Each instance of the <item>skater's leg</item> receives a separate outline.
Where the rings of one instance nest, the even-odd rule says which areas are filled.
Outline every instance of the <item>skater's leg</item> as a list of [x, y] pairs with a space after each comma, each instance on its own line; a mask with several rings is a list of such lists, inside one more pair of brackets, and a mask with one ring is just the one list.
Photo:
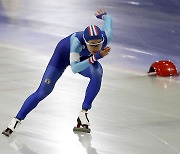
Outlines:
[[35, 92], [26, 99], [23, 105], [17, 115], [16, 118], [20, 120], [24, 120], [27, 114], [31, 111], [37, 106], [39, 102], [49, 95], [52, 91], [54, 87], [56, 82], [60, 77], [65, 69], [66, 68], [63, 68], [60, 70], [52, 66], [48, 66], [45, 72], [40, 85], [36, 92]]
[[86, 90], [85, 98], [82, 106], [82, 109], [87, 111], [87, 110], [91, 109], [91, 107], [92, 103], [99, 91], [101, 86], [102, 77], [103, 71], [101, 64], [97, 61], [96, 62], [86, 69], [80, 72], [80, 74], [86, 77], [90, 78], [90, 81]]
[[38, 104], [39, 102], [49, 95], [52, 91], [54, 87], [56, 82], [62, 74], [67, 66], [69, 65], [69, 50], [68, 46], [69, 38], [65, 39], [62, 40], [64, 41], [60, 41], [57, 46], [51, 59], [49, 62], [48, 67], [47, 67], [40, 85], [36, 92], [35, 92], [26, 99], [23, 105], [15, 118], [12, 119], [6, 130], [5, 129], [2, 133], [7, 136], [10, 136], [17, 126], [19, 123], [20, 125], [21, 120], [24, 120], [28, 113], [32, 111]]
[[79, 114], [77, 121], [77, 127], [74, 127], [73, 131], [78, 131], [83, 132], [90, 133], [91, 129], [89, 127], [89, 120], [87, 116], [87, 111], [92, 108], [91, 107], [92, 103], [99, 91], [100, 90], [102, 77], [103, 71], [102, 67], [99, 62], [95, 62], [95, 63], [91, 65], [91, 66], [84, 70], [80, 72], [80, 74], [86, 77], [90, 78], [90, 81], [86, 90], [85, 98], [82, 106], [82, 110]]

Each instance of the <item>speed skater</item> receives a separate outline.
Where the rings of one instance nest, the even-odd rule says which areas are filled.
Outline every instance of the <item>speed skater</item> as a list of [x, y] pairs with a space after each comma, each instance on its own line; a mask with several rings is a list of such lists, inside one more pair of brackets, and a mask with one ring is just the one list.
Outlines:
[[107, 14], [107, 12], [100, 9], [95, 15], [99, 19], [103, 20], [104, 24], [102, 30], [98, 26], [94, 25], [89, 25], [91, 26], [86, 27], [84, 31], [75, 32], [61, 40], [57, 45], [53, 54], [49, 62], [42, 79], [40, 85], [37, 90], [28, 97], [15, 117], [11, 121], [7, 127], [2, 133], [7, 136], [11, 135], [17, 127], [26, 117], [39, 103], [41, 101], [45, 98], [52, 92], [57, 81], [61, 76], [67, 67], [70, 65], [73, 73], [78, 73], [81, 75], [90, 79], [89, 83], [86, 89], [85, 96], [84, 100], [82, 104], [82, 108], [77, 119], [77, 127], [74, 127], [73, 131], [81, 131], [90, 133], [89, 120], [87, 116], [87, 112], [91, 109], [93, 101], [97, 95], [101, 87], [102, 76], [103, 74], [103, 69], [99, 61], [101, 59], [107, 56], [110, 51], [110, 47], [106, 45], [109, 44], [112, 39], [112, 20], [111, 16]]

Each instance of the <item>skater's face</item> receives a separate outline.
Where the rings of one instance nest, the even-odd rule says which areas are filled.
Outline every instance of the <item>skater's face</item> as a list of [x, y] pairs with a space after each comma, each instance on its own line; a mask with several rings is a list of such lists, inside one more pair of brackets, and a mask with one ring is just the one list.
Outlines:
[[103, 42], [104, 42], [104, 39], [93, 39], [95, 40], [90, 40], [87, 42], [86, 43], [87, 48], [92, 54], [96, 54], [99, 50], [101, 50]]

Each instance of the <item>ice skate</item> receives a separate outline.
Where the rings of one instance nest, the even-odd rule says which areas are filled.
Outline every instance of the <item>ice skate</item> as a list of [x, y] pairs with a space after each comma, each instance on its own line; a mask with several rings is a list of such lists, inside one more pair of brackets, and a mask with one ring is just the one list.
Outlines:
[[89, 120], [87, 116], [87, 112], [83, 111], [81, 111], [77, 120], [77, 125], [78, 126], [74, 127], [73, 131], [79, 132], [83, 132], [90, 133], [91, 131], [91, 129], [89, 127]]
[[13, 118], [9, 124], [6, 130], [3, 131], [2, 134], [8, 137], [9, 137], [18, 126], [18, 125], [22, 124], [20, 123], [21, 121], [19, 119], [15, 118]]

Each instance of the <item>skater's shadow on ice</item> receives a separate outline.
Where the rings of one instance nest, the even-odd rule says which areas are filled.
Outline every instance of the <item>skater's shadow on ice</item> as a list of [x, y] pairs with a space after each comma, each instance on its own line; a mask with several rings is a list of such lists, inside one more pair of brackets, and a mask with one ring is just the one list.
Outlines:
[[33, 151], [23, 143], [23, 141], [13, 136], [12, 135], [9, 139], [8, 137], [8, 143], [10, 147], [16, 151], [18, 151], [19, 154], [36, 154], [38, 153]]
[[81, 132], [73, 132], [78, 136], [79, 140], [79, 141], [86, 150], [87, 154], [98, 154], [95, 148], [91, 146], [92, 137], [91, 134], [89, 134]]

